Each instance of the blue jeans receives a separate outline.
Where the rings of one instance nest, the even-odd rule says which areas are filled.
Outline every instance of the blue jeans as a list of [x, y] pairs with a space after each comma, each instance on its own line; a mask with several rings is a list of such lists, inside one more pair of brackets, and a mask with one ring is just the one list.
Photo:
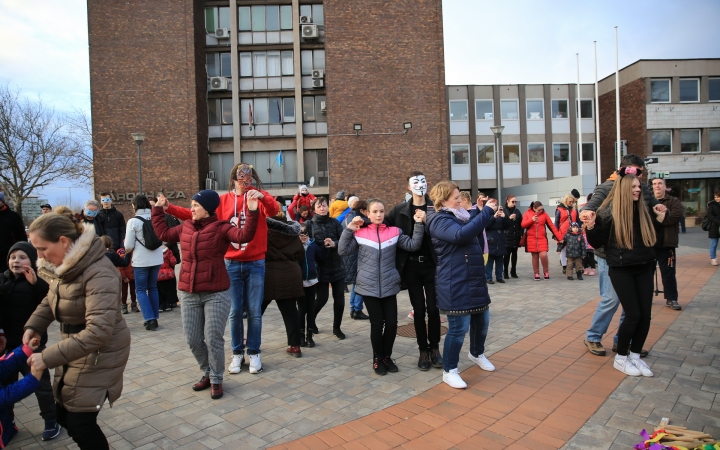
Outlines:
[[495, 280], [503, 280], [504, 259], [504, 255], [495, 255], [489, 254], [487, 264], [485, 265], [486, 279], [489, 281], [493, 279], [492, 275], [493, 271], [493, 265], [495, 265]]
[[265, 259], [246, 262], [231, 260], [224, 260], [231, 283], [229, 292], [231, 299], [231, 309], [229, 317], [230, 327], [231, 343], [233, 354], [242, 354], [246, 346], [243, 341], [244, 333], [243, 313], [246, 306], [248, 315], [247, 347], [249, 354], [260, 354], [262, 322], [262, 306], [264, 290], [265, 266]]
[[134, 267], [135, 284], [137, 299], [141, 309], [144, 320], [146, 321], [159, 319], [159, 296], [157, 288], [157, 280], [160, 268], [160, 265], [145, 267]]
[[710, 246], [710, 258], [712, 259], [716, 259], [717, 255], [716, 256], [716, 252], [718, 245], [718, 238], [711, 238], [710, 241], [711, 241]]
[[355, 284], [352, 284], [350, 290], [350, 301], [351, 311], [363, 311], [363, 299], [361, 295], [355, 292]]
[[446, 372], [457, 368], [461, 349], [464, 341], [465, 334], [470, 330], [470, 353], [474, 356], [478, 356], [484, 354], [485, 348], [484, 346], [488, 331], [490, 317], [489, 308], [484, 311], [476, 314], [456, 316], [452, 315], [447, 315], [448, 323], [448, 331], [445, 338], [443, 353], [443, 368]]
[[[600, 342], [603, 336], [607, 331], [611, 321], [620, 304], [619, 299], [609, 277], [607, 259], [597, 256], [597, 262], [600, 292], [602, 298], [598, 305], [590, 327], [586, 333], [586, 339], [591, 342]], [[620, 321], [622, 324], [622, 315]], [[615, 342], [618, 339], [616, 335]]]

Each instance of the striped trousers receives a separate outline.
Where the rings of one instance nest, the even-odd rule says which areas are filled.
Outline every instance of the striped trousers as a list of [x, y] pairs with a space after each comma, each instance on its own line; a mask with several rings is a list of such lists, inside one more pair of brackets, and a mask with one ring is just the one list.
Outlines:
[[230, 311], [231, 302], [228, 290], [219, 292], [211, 292], [191, 293], [180, 291], [182, 320], [186, 341], [205, 376], [209, 376], [212, 384], [221, 384], [225, 367], [224, 346], [224, 334]]

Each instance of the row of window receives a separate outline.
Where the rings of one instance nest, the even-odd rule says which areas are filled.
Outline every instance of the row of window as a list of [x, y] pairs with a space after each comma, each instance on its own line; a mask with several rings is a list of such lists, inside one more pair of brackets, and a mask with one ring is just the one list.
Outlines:
[[[469, 156], [469, 144], [452, 144], [451, 149], [452, 165], [469, 165], [470, 161]], [[477, 144], [477, 158], [478, 164], [495, 164], [495, 148], [494, 144]], [[527, 147], [528, 163], [545, 163], [545, 143], [528, 143]], [[503, 163], [519, 163], [521, 159], [520, 154], [520, 144], [512, 143], [502, 144], [503, 152]], [[553, 143], [553, 162], [570, 162], [570, 143]], [[594, 161], [595, 151], [594, 143], [582, 143], [582, 160], [587, 162]]]
[[[701, 151], [701, 130], [695, 129], [683, 130], [674, 130], [680, 133], [680, 153], [697, 153]], [[651, 135], [652, 149], [653, 153], [672, 153], [673, 130], [652, 130]], [[709, 132], [709, 143], [710, 151], [714, 151], [720, 152], [720, 129], [711, 129]]]
[[[293, 56], [293, 51], [259, 51], [255, 52], [239, 52], [240, 77], [269, 77], [290, 76], [294, 75]], [[207, 53], [206, 59], [208, 76], [213, 77], [217, 76], [230, 77], [232, 73], [231, 57], [230, 53], [225, 52], [221, 53]], [[301, 75], [311, 75], [313, 70], [325, 70], [325, 50], [301, 50]]]
[[[245, 31], [258, 32], [292, 30], [292, 5], [255, 5], [238, 7], [238, 26], [240, 32]], [[205, 7], [205, 15], [206, 31], [213, 34], [217, 28], [230, 28], [230, 7]], [[308, 17], [308, 22], [318, 25], [324, 25], [324, 12], [322, 3], [317, 5], [300, 5], [300, 16]]]
[[[679, 80], [679, 101], [692, 103], [700, 101], [701, 80], [698, 78], [683, 78]], [[651, 79], [650, 83], [651, 87], [651, 103], [669, 103], [672, 101], [671, 88], [671, 79]], [[720, 78], [709, 78], [708, 85], [709, 101], [720, 101]]]
[[[286, 97], [282, 98], [272, 98], [240, 99], [241, 124], [267, 125], [280, 124], [296, 122], [295, 111], [295, 97]], [[208, 119], [209, 125], [228, 125], [233, 123], [232, 114], [232, 99], [208, 99]], [[326, 122], [327, 120], [324, 108], [326, 96], [302, 96], [303, 122]]]
[[[468, 121], [468, 100], [451, 100], [449, 106], [451, 121]], [[526, 99], [526, 120], [540, 120], [544, 119], [544, 99]], [[494, 116], [493, 100], [486, 100], [475, 100], [475, 114], [476, 120], [492, 120]], [[517, 120], [519, 116], [518, 100], [500, 100], [501, 120]], [[569, 100], [565, 99], [559, 99], [557, 100], [551, 100], [551, 118], [569, 118]], [[593, 99], [581, 99], [579, 108], [582, 118], [591, 119], [594, 117]], [[576, 112], [578, 104], [576, 99]]]

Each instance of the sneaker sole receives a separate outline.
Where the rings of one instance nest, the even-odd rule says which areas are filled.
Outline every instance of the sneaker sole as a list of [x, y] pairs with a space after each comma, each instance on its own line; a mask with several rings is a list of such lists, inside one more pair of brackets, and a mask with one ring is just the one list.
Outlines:
[[613, 363], [613, 368], [628, 376], [642, 376], [642, 373], [635, 374], [631, 374], [624, 371], [623, 369], [619, 368], [614, 364]]
[[452, 388], [457, 389], [466, 389], [467, 387], [467, 385], [463, 386], [454, 386], [447, 381], [443, 379], [443, 382]]
[[259, 370], [257, 370], [249, 369], [249, 373], [252, 374], [257, 374], [262, 372], [263, 370], [262, 366]]
[[589, 352], [594, 355], [599, 356], [606, 356], [606, 352], [605, 350], [599, 351], [601, 350], [594, 349], [587, 345], [588, 340], [585, 340], [584, 343]]
[[231, 374], [237, 374], [241, 373], [241, 369], [239, 369], [236, 371], [234, 371], [230, 369], [228, 369], [228, 373]]
[[62, 426], [59, 426], [57, 432], [57, 433], [52, 436], [47, 436], [49, 437], [42, 436], [41, 439], [43, 441], [48, 441], [57, 438], [61, 432], [62, 428]]

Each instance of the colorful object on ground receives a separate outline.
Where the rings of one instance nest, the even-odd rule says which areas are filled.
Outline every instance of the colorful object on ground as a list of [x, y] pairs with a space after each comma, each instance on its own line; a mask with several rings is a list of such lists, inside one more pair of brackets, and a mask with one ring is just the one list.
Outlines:
[[704, 444], [700, 446], [690, 448], [688, 447], [672, 445], [665, 445], [659, 442], [662, 438], [671, 439], [675, 437], [675, 435], [666, 431], [665, 429], [658, 429], [650, 436], [644, 428], [640, 434], [644, 441], [635, 445], [633, 450], [720, 450], [720, 443], [710, 444]]

